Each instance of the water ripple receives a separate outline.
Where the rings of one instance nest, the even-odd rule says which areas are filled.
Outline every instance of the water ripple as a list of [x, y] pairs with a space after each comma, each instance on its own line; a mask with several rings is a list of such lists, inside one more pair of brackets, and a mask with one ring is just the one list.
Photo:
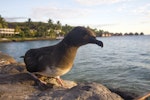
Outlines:
[[[109, 87], [118, 88], [134, 92], [141, 94], [150, 91], [150, 40], [150, 36], [121, 36], [123, 37], [118, 37], [98, 38], [98, 39], [103, 41], [104, 44], [104, 48], [100, 48], [99, 46], [91, 44], [83, 46], [79, 49], [72, 70], [67, 74], [62, 77], [65, 79], [77, 81], [93, 81], [102, 83]], [[0, 43], [0, 51], [2, 51], [11, 55], [16, 58], [17, 61], [23, 61], [19, 57], [23, 55], [28, 49], [51, 45], [55, 44], [59, 42], [58, 40], [54, 41], [34, 41], [22, 42], [4, 43]]]

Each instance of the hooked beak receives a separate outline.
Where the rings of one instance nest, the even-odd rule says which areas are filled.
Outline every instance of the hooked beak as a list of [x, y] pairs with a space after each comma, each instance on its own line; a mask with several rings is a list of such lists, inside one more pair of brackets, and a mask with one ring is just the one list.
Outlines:
[[103, 47], [103, 42], [98, 40], [94, 37], [90, 37], [89, 42], [90, 43], [97, 44], [99, 46]]

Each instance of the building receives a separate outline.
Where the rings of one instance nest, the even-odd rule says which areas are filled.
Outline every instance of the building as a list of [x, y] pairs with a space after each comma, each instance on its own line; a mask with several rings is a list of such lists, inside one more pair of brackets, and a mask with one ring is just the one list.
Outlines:
[[53, 31], [58, 35], [61, 33], [61, 30], [57, 29]]
[[19, 34], [19, 32], [15, 32], [15, 29], [11, 28], [0, 28], [0, 37], [9, 37], [13, 36], [17, 34]]

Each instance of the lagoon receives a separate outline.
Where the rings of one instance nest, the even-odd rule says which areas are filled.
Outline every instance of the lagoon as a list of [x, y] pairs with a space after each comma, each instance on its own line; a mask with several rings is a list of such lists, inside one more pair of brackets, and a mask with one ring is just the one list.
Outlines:
[[[102, 41], [103, 41], [104, 45], [104, 49], [96, 45], [90, 44], [80, 47], [77, 53], [72, 70], [68, 73], [61, 78], [65, 79], [70, 80], [81, 82], [82, 81], [93, 81], [101, 83], [111, 88], [117, 88], [136, 93], [141, 94], [145, 93], [150, 91], [150, 36], [147, 35], [143, 36], [121, 36], [107, 37], [103, 37], [97, 38]], [[15, 42], [10, 42], [0, 43], [0, 51], [1, 51], [10, 55], [14, 57], [17, 61], [22, 62], [23, 62], [23, 59], [19, 57], [24, 55], [26, 51], [32, 48], [37, 48], [45, 46], [53, 45], [61, 41], [62, 40], [43, 40], [39, 41], [35, 41]]]

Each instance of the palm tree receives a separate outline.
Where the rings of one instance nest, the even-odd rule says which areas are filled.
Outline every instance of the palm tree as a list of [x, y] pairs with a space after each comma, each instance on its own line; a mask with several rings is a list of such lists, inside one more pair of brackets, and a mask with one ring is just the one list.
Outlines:
[[60, 21], [57, 21], [56, 25], [56, 29], [59, 30], [61, 30], [62, 26], [61, 28], [61, 24]]
[[8, 25], [4, 18], [3, 17], [2, 18], [0, 14], [0, 28], [7, 28], [8, 26]]
[[54, 25], [52, 20], [50, 18], [48, 21], [48, 29], [53, 28], [54, 28]]
[[31, 18], [28, 18], [27, 24], [27, 28], [28, 26], [30, 30], [31, 29], [31, 25], [32, 21], [31, 23]]

